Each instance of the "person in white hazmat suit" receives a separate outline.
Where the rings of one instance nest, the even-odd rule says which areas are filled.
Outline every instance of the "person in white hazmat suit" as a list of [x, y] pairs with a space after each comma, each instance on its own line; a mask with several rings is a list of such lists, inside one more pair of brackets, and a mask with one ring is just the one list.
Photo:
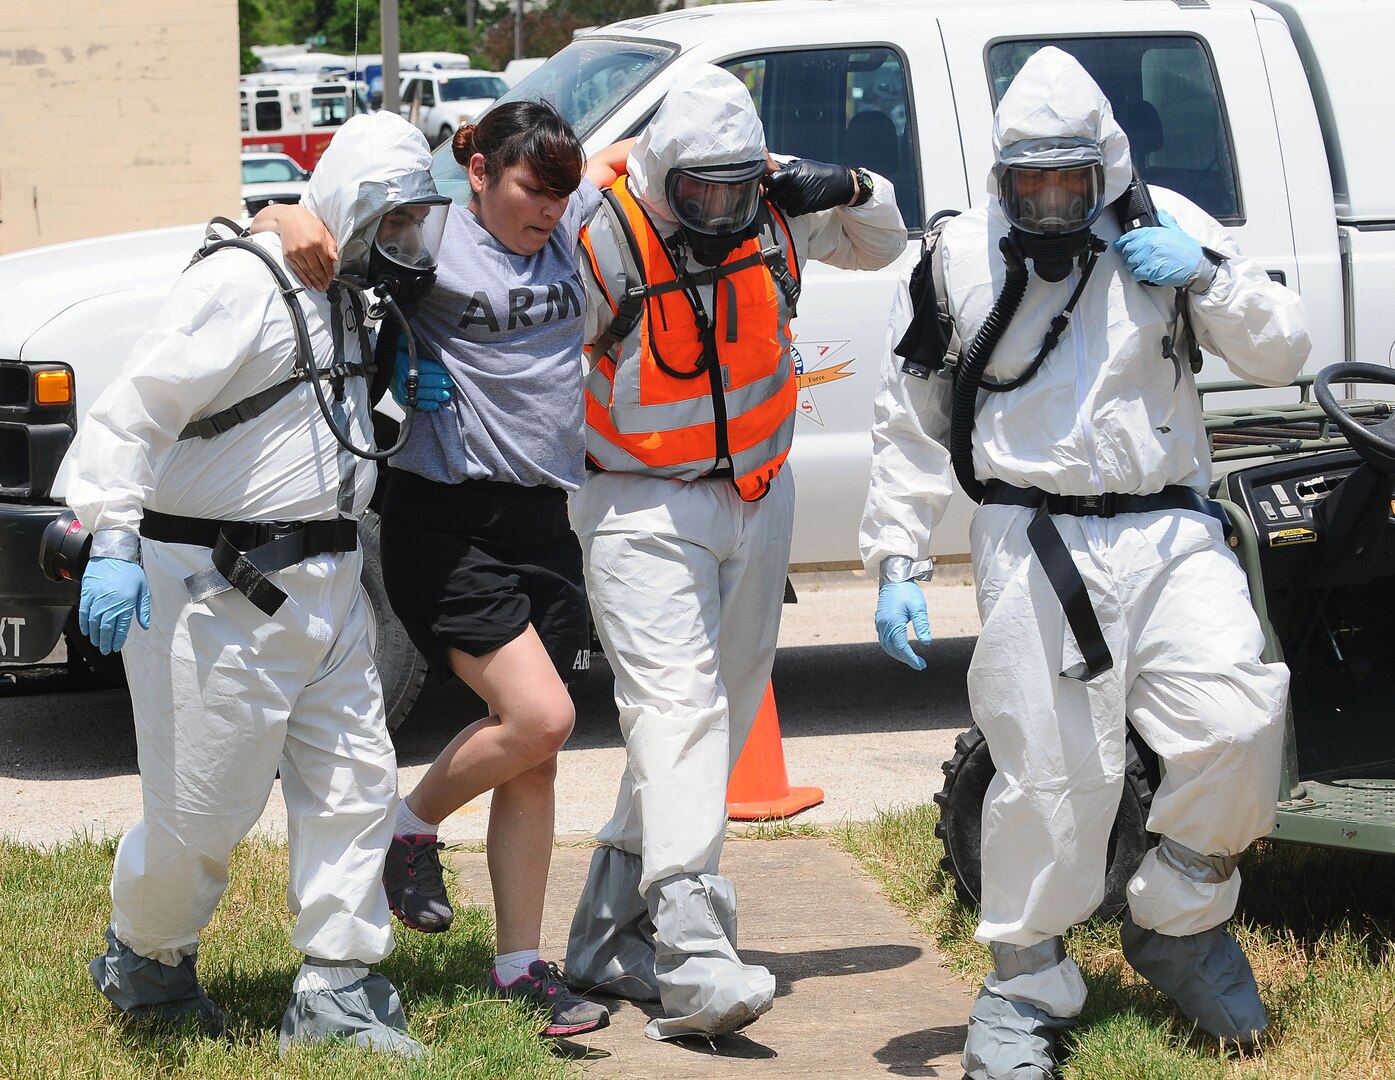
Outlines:
[[[80, 627], [104, 653], [121, 650], [131, 689], [144, 803], [143, 818], [120, 841], [115, 860], [108, 951], [89, 966], [98, 989], [123, 1011], [189, 1019], [217, 1031], [225, 1017], [199, 986], [195, 969], [199, 938], [226, 889], [230, 854], [262, 814], [279, 769], [288, 816], [292, 945], [305, 955], [281, 1027], [281, 1046], [336, 1038], [413, 1057], [424, 1051], [409, 1035], [396, 989], [369, 968], [395, 947], [381, 875], [396, 803], [396, 766], [370, 646], [356, 525], [374, 489], [376, 464], [353, 455], [330, 433], [297, 345], [297, 328], [269, 266], [252, 252], [234, 249], [212, 253], [184, 271], [153, 326], [138, 340], [121, 376], [95, 401], [64, 464], [65, 499], [94, 537], [80, 596]], [[302, 200], [335, 235], [342, 253], [340, 273], [364, 278], [384, 259], [398, 277], [429, 278], [447, 200], [434, 192], [427, 141], [400, 117], [383, 113], [353, 118], [333, 137]], [[294, 295], [335, 424], [358, 447], [372, 446], [371, 410], [361, 345], [362, 300], [351, 290], [332, 285], [328, 294], [299, 288]], [[284, 270], [278, 237], [267, 233], [254, 241]]]
[[751, 729], [772, 669], [791, 540], [794, 479], [782, 468], [794, 427], [795, 385], [789, 349], [794, 283], [805, 258], [855, 270], [885, 267], [904, 250], [906, 235], [890, 183], [870, 173], [803, 159], [777, 167], [767, 154], [763, 128], [744, 84], [720, 68], [703, 66], [669, 94], [627, 156], [627, 175], [610, 188], [626, 218], [649, 294], [632, 327], [616, 332], [625, 231], [603, 204], [585, 234], [592, 367], [587, 380], [587, 454], [593, 472], [572, 500], [572, 520], [582, 543], [587, 590], [599, 636], [613, 669], [627, 761], [613, 818], [604, 828], [570, 931], [566, 978], [576, 987], [662, 1003], [663, 1013], [645, 1028], [650, 1038], [733, 1032], [769, 1009], [776, 988], [772, 974], [737, 957], [735, 887], [717, 872], [726, 821], [725, 795], [729, 774]]
[[[1208, 447], [1190, 365], [1172, 357], [1177, 303], [1185, 297], [1197, 340], [1247, 380], [1277, 386], [1298, 374], [1311, 345], [1298, 296], [1272, 281], [1207, 214], [1175, 192], [1152, 188], [1161, 224], [1120, 233], [1105, 208], [1126, 190], [1132, 169], [1127, 140], [1100, 88], [1070, 55], [1047, 47], [1028, 59], [997, 107], [990, 202], [946, 222], [940, 240], [947, 310], [967, 350], [955, 379], [964, 378], [1007, 274], [999, 243], [1007, 237], [1033, 265], [1021, 302], [990, 355], [978, 397], [968, 396], [962, 430], [973, 455], [952, 460], [955, 383], [932, 363], [911, 375], [892, 348], [913, 356], [910, 275], [894, 301], [875, 416], [872, 478], [860, 538], [865, 566], [881, 578], [875, 623], [886, 652], [919, 670], [925, 663], [907, 644], [907, 623], [927, 642], [931, 633], [922, 590], [931, 535], [950, 496], [952, 474], [984, 496], [971, 527], [972, 558], [982, 629], [967, 678], [972, 712], [997, 765], [982, 814], [982, 918], [975, 937], [990, 946], [994, 965], [971, 1012], [962, 1063], [972, 1080], [1021, 1080], [1051, 1076], [1056, 1042], [1080, 1013], [1087, 989], [1061, 944], [1064, 930], [1088, 917], [1103, 899], [1107, 844], [1124, 782], [1126, 713], [1163, 765], [1147, 828], [1163, 837], [1130, 880], [1122, 940], [1126, 959], [1204, 1031], [1233, 1045], [1250, 1046], [1268, 1022], [1249, 964], [1224, 925], [1237, 906], [1239, 854], [1274, 825], [1287, 668], [1261, 662], [1262, 635], [1241, 570], [1203, 500], [1211, 478]], [[1051, 323], [1079, 292], [1072, 316], [1035, 371], [1017, 384], [1049, 342]]]

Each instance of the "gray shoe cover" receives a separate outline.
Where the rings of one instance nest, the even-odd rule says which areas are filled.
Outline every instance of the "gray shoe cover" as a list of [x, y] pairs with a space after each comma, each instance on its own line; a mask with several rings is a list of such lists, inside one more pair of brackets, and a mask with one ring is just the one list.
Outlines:
[[175, 1023], [193, 1022], [210, 1035], [222, 1034], [227, 1026], [225, 1013], [204, 994], [196, 978], [196, 952], [185, 957], [178, 966], [170, 967], [154, 959], [139, 955], [118, 939], [110, 926], [105, 933], [109, 951], [90, 962], [88, 969], [97, 989], [125, 1013], [133, 1016], [155, 1015]]
[[1075, 1027], [1076, 1020], [1056, 1017], [1027, 1002], [1006, 999], [983, 988], [980, 992], [970, 1014], [961, 1063], [968, 1080], [1048, 1080], [1055, 1075], [1056, 1054], [1060, 1038]]
[[650, 1021], [644, 1032], [649, 1038], [662, 1040], [689, 1034], [724, 1035], [745, 1027], [770, 1008], [775, 992], [775, 977], [764, 967], [742, 964], [736, 953], [735, 888], [729, 880], [715, 875], [693, 875], [670, 879], [651, 889], [648, 901], [656, 939], [655, 969], [665, 1015]]
[[340, 990], [303, 991], [293, 994], [280, 1026], [279, 1046], [282, 1054], [294, 1043], [314, 1044], [334, 1039], [342, 1039], [357, 1046], [413, 1058], [426, 1055], [425, 1047], [407, 1034], [405, 1017], [397, 991], [389, 980], [380, 974], [371, 973]]
[[1251, 1049], [1269, 1023], [1249, 962], [1237, 942], [1222, 926], [1178, 938], [1139, 927], [1126, 912], [1119, 934], [1125, 959], [1147, 981], [1174, 1001], [1180, 1011], [1206, 1033], [1240, 1049]]
[[639, 892], [642, 864], [640, 857], [603, 844], [594, 853], [587, 880], [571, 924], [565, 963], [567, 984], [581, 993], [595, 991], [635, 1001], [656, 1002], [661, 999], [655, 972], [655, 946], [653, 925], [646, 902]]

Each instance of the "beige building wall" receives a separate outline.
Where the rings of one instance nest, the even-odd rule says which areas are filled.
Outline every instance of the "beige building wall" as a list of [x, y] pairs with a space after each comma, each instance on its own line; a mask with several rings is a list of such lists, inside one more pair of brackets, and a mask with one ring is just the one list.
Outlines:
[[116, 232], [203, 221], [217, 214], [236, 217], [240, 208], [239, 44], [236, 0], [0, 0], [0, 253]]

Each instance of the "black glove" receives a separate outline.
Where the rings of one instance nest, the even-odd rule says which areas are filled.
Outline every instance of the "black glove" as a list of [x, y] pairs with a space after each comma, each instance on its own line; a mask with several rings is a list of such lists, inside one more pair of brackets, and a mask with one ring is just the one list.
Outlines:
[[793, 217], [850, 204], [855, 194], [855, 184], [851, 170], [843, 166], [824, 163], [809, 159], [799, 159], [766, 176], [764, 181], [766, 194], [770, 201], [787, 215]]

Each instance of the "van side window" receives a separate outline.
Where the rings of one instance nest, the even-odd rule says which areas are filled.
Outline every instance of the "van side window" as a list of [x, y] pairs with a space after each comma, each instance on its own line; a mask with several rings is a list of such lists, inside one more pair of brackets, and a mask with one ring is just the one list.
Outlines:
[[922, 222], [918, 161], [910, 119], [904, 60], [896, 50], [883, 46], [849, 46], [833, 49], [780, 51], [728, 60], [721, 65], [741, 79], [749, 89], [764, 126], [768, 147], [774, 152], [855, 167], [864, 166], [894, 183], [898, 206], [908, 229], [917, 230]]
[[1129, 137], [1131, 156], [1145, 181], [1178, 191], [1224, 224], [1241, 224], [1244, 220], [1226, 117], [1210, 55], [1200, 40], [1183, 34], [1145, 37], [1113, 36], [999, 42], [988, 49], [988, 66], [995, 105], [1027, 58], [1044, 45], [1055, 45], [1078, 59], [1107, 95], [1117, 119]]

